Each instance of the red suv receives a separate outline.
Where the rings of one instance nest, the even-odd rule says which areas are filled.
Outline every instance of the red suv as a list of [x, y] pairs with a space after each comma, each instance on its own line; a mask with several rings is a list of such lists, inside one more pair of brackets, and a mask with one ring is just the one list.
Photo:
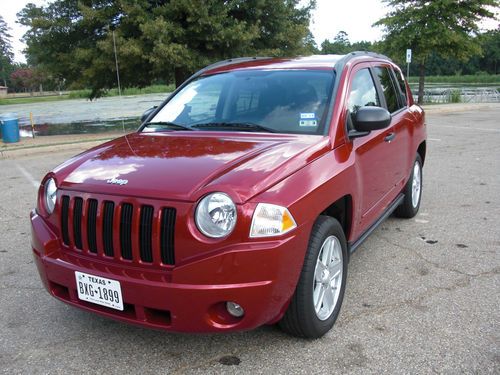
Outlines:
[[223, 332], [249, 329], [278, 322], [285, 331], [301, 337], [319, 338], [332, 327], [338, 315], [344, 295], [349, 256], [393, 210], [399, 217], [413, 217], [419, 209], [422, 189], [422, 171], [426, 150], [426, 130], [423, 110], [415, 104], [399, 68], [384, 56], [358, 51], [344, 56], [315, 56], [290, 59], [253, 58], [235, 59], [214, 64], [193, 75], [158, 107], [147, 113], [139, 130], [84, 152], [54, 169], [42, 181], [36, 210], [31, 213], [33, 254], [41, 277], [50, 294], [66, 303], [119, 320], [171, 331], [200, 332]]

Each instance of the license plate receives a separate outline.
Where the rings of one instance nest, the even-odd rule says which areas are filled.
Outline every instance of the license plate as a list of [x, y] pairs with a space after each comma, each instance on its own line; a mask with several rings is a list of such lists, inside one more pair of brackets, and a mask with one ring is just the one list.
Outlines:
[[79, 299], [111, 308], [123, 311], [123, 303], [120, 284], [119, 281], [109, 279], [75, 271], [77, 290]]

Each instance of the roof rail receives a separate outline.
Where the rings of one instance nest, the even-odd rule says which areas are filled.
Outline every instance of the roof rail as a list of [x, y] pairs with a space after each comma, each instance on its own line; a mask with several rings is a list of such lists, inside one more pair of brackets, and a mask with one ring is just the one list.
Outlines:
[[352, 58], [360, 56], [366, 56], [380, 58], [388, 60], [392, 62], [392, 59], [385, 55], [373, 52], [367, 51], [356, 51], [346, 54], [346, 58], [348, 56], [353, 56], [350, 58]]
[[393, 62], [390, 58], [384, 55], [372, 52], [366, 51], [355, 51], [347, 54], [342, 58], [335, 64], [335, 68], [338, 72], [342, 71], [346, 64], [351, 60], [355, 58], [364, 56], [369, 57], [378, 58], [386, 60]]
[[262, 60], [271, 59], [271, 57], [260, 57], [254, 56], [256, 57], [249, 57], [233, 58], [216, 62], [202, 69], [195, 73], [195, 76], [198, 76], [202, 74], [207, 71], [226, 66], [239, 63]]

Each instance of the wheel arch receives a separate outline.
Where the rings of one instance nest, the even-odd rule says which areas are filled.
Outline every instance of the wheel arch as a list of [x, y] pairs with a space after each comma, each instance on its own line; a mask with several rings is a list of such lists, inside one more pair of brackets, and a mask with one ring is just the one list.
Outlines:
[[418, 146], [417, 151], [417, 152], [420, 156], [422, 160], [422, 165], [423, 165], [425, 161], [426, 151], [426, 141], [424, 141]]
[[349, 238], [350, 232], [352, 227], [353, 209], [352, 195], [346, 194], [335, 201], [323, 210], [320, 214], [321, 215], [329, 216], [334, 218], [339, 221], [343, 229], [346, 239]]

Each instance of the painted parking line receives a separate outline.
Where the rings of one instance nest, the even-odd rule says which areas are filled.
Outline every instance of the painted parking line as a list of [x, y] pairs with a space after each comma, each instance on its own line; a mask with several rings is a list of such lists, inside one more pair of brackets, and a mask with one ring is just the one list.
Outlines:
[[39, 188], [40, 184], [27, 170], [20, 166], [21, 165], [16, 164], [16, 167], [31, 184], [37, 189]]
[[476, 131], [487, 131], [500, 132], [500, 129], [490, 128], [472, 127], [459, 126], [445, 125], [440, 125], [440, 127], [443, 127], [455, 129], [462, 129]]

